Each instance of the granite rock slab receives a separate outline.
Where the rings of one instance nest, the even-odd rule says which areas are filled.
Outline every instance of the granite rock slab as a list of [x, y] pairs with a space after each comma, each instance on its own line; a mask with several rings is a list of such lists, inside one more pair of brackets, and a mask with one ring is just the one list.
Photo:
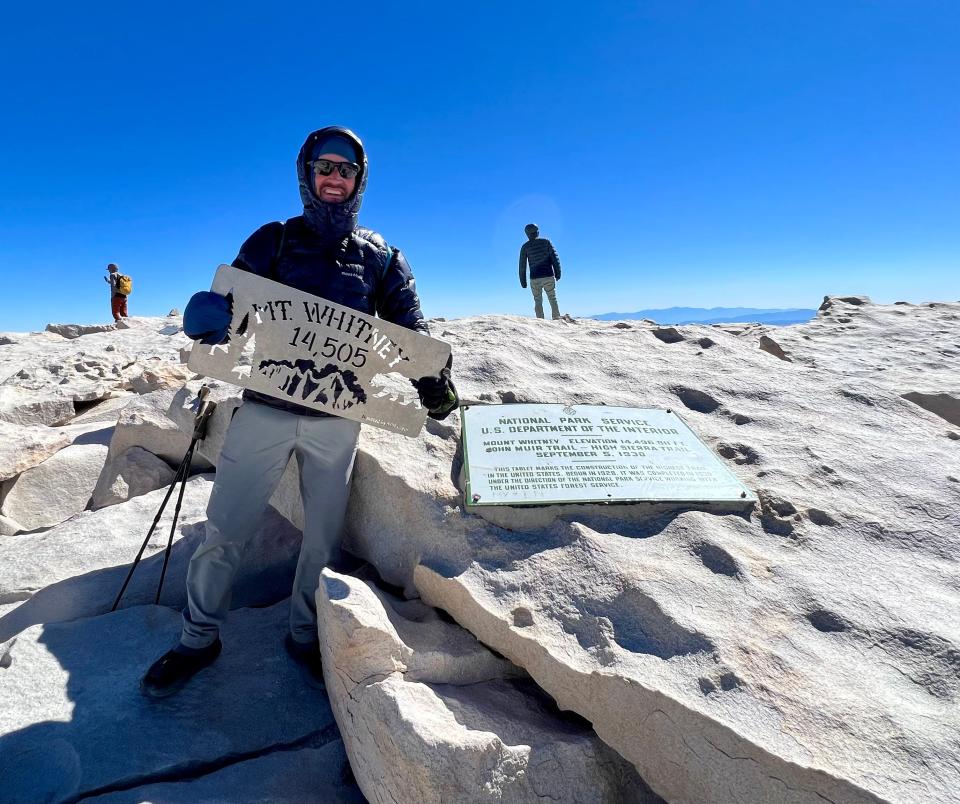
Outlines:
[[23, 528], [30, 530], [56, 525], [87, 507], [107, 456], [108, 448], [100, 443], [73, 444], [59, 451], [40, 464], [21, 473], [12, 484], [5, 496], [0, 512], [20, 523]]
[[174, 697], [158, 700], [146, 699], [139, 691], [139, 680], [149, 665], [178, 640], [180, 615], [164, 607], [140, 606], [89, 619], [31, 627], [4, 648], [0, 697], [0, 775], [4, 804], [27, 804], [63, 802], [185, 775], [197, 769], [298, 746], [317, 739], [329, 741], [338, 736], [324, 692], [308, 685], [283, 650], [282, 642], [289, 623], [286, 603], [263, 609], [235, 610], [223, 630], [224, 653]]
[[[524, 669], [559, 705], [590, 720], [602, 740], [630, 761], [657, 794], [676, 802], [960, 801], [960, 586], [960, 455], [944, 420], [901, 396], [912, 391], [957, 397], [958, 303], [908, 307], [876, 305], [860, 297], [836, 297], [816, 319], [804, 325], [735, 329], [679, 325], [681, 340], [665, 343], [641, 323], [625, 330], [612, 322], [583, 321], [578, 328], [514, 317], [479, 317], [444, 322], [440, 335], [454, 345], [455, 378], [464, 403], [559, 402], [673, 409], [760, 499], [748, 517], [683, 510], [624, 513], [599, 507], [561, 509], [533, 524], [523, 511], [504, 508], [496, 525], [463, 510], [458, 422], [454, 416], [403, 442], [366, 429], [362, 434], [349, 517], [348, 549], [374, 564], [384, 579], [446, 611], [480, 640]], [[778, 360], [758, 348], [759, 338], [772, 332], [791, 362]]]
[[[342, 741], [335, 739], [320, 746], [276, 751], [250, 759], [240, 760], [222, 769], [194, 778], [148, 784], [131, 789], [84, 799], [85, 804], [310, 804], [366, 804], [366, 799], [352, 780]], [[315, 741], [323, 739], [326, 735], [321, 735]]]

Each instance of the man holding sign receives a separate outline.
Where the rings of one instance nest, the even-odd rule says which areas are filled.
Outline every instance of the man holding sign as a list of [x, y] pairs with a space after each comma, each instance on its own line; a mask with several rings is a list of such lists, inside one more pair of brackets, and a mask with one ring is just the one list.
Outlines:
[[[358, 422], [247, 389], [227, 432], [207, 510], [207, 536], [190, 561], [187, 579], [188, 604], [183, 614], [183, 628], [179, 644], [153, 664], [140, 684], [145, 695], [160, 698], [177, 691], [197, 672], [215, 660], [222, 649], [218, 631], [227, 614], [234, 575], [250, 538], [292, 455], [296, 455], [300, 469], [305, 525], [292, 596], [287, 651], [317, 679], [322, 680], [314, 596], [320, 571], [338, 556], [360, 426]], [[411, 270], [403, 255], [374, 231], [358, 226], [358, 215], [367, 178], [367, 159], [361, 140], [347, 128], [327, 127], [311, 133], [301, 149], [296, 163], [304, 213], [283, 223], [275, 222], [259, 228], [243, 245], [232, 266], [407, 328], [427, 333]], [[232, 296], [203, 291], [193, 296], [184, 312], [185, 334], [207, 345], [227, 342], [232, 318]], [[438, 374], [412, 381], [429, 416], [442, 420], [459, 404], [448, 363]]]

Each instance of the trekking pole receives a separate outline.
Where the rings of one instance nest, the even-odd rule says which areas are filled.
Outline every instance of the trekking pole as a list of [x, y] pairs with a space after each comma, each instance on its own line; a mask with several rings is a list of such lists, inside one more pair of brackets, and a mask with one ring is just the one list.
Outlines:
[[187, 450], [176, 471], [173, 479], [133, 562], [122, 586], [111, 608], [111, 612], [116, 610], [139, 563], [152, 535], [158, 524], [165, 508], [178, 482], [180, 487], [167, 544], [165, 550], [164, 560], [157, 590], [155, 602], [159, 603], [163, 583], [172, 547], [172, 543], [181, 507], [186, 481], [189, 476], [191, 462], [197, 443], [205, 437], [208, 422], [217, 404], [208, 400], [209, 388], [204, 384], [198, 393], [199, 406], [195, 417], [193, 434]]

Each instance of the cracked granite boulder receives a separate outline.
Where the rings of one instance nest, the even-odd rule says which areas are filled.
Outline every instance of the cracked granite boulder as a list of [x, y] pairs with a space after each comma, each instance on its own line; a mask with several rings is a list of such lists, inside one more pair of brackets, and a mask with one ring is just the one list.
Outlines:
[[[947, 419], [902, 397], [909, 392], [960, 399], [960, 304], [881, 306], [860, 297], [834, 297], [809, 324], [777, 328], [677, 327], [682, 339], [663, 343], [641, 323], [627, 330], [603, 321], [563, 327], [515, 317], [480, 317], [444, 322], [442, 336], [454, 346], [458, 387], [465, 402], [533, 401], [671, 408], [759, 495], [760, 503], [750, 515], [547, 507], [532, 525], [525, 512], [500, 508], [496, 523], [463, 511], [457, 421], [430, 423], [416, 440], [364, 429], [349, 517], [348, 549], [373, 563], [385, 580], [445, 610], [480, 640], [521, 667], [565, 709], [579, 713], [667, 801], [692, 803], [960, 802], [960, 456]], [[792, 362], [776, 360], [758, 348], [758, 339], [771, 331]]]
[[67, 433], [59, 429], [40, 425], [26, 426], [0, 421], [0, 482], [9, 480], [26, 470], [38, 465], [61, 449], [70, 444], [71, 440]]
[[129, 385], [132, 378], [168, 365], [170, 371], [182, 371], [178, 366], [179, 350], [190, 342], [171, 318], [130, 318], [126, 329], [118, 330], [111, 325], [107, 330], [81, 334], [81, 328], [64, 325], [73, 338], [69, 339], [52, 332], [18, 334], [4, 346], [0, 366], [0, 420], [20, 424], [60, 425], [70, 420], [75, 416], [75, 405], [82, 406], [109, 398]]
[[[960, 458], [953, 407], [958, 388], [960, 304], [883, 306], [852, 296], [834, 297], [814, 321], [789, 328], [677, 326], [678, 339], [658, 339], [647, 322], [539, 322], [517, 317], [487, 316], [445, 322], [434, 331], [454, 346], [457, 383], [465, 402], [558, 402], [673, 408], [758, 496], [760, 503], [748, 517], [636, 508], [546, 507], [535, 517], [505, 509], [495, 522], [462, 510], [458, 418], [429, 422], [416, 440], [364, 428], [348, 520], [348, 548], [376, 565], [383, 579], [445, 610], [484, 643], [519, 667], [564, 710], [577, 713], [667, 801], [696, 803], [957, 802], [960, 795], [960, 586]], [[158, 608], [163, 635], [134, 609], [58, 625], [50, 612], [88, 598], [88, 583], [130, 561], [141, 538], [102, 565], [95, 528], [65, 551], [67, 575], [37, 576], [0, 598], [0, 622], [8, 625], [31, 605], [40, 621], [0, 647], [0, 801], [64, 800], [137, 789], [282, 748], [301, 748], [332, 734], [321, 703], [294, 702], [317, 709], [319, 726], [271, 736], [290, 724], [270, 719], [289, 698], [285, 675], [271, 687], [261, 656], [281, 657], [282, 615], [270, 637], [276, 654], [258, 652], [262, 638], [234, 631], [240, 650], [239, 691], [201, 690], [164, 717], [142, 710], [134, 680], [177, 636], [178, 614]], [[133, 320], [128, 329], [67, 340], [52, 333], [8, 337], [0, 364], [0, 419], [53, 423], [106, 393], [113, 395], [153, 355], [174, 362], [188, 341], [170, 321]], [[417, 708], [402, 708], [408, 691], [435, 683], [393, 669], [380, 700], [403, 745], [464, 725], [457, 720], [496, 709], [464, 704], [462, 684], [439, 683]], [[49, 383], [41, 374], [79, 349], [97, 357], [64, 384], [64, 397], [52, 397], [40, 386], [8, 405], [19, 381]], [[147, 495], [95, 512], [84, 512], [45, 534], [3, 535], [0, 550], [136, 504]], [[494, 718], [480, 730], [511, 747], [514, 723]], [[758, 348], [761, 337], [774, 337], [792, 362], [777, 360]], [[247, 724], [237, 725], [244, 693], [257, 703]], [[176, 439], [164, 423], [150, 436], [169, 447]], [[177, 747], [174, 757], [156, 755], [158, 743]], [[506, 679], [487, 682], [520, 688], [528, 682]], [[417, 715], [438, 712], [437, 723]]]
[[90, 502], [90, 507], [95, 509], [113, 505], [155, 490], [169, 486], [175, 477], [175, 473], [168, 463], [144, 449], [134, 446], [119, 455], [112, 463], [106, 475], [99, 475], [96, 488]]
[[[74, 622], [34, 626], [0, 648], [0, 799], [6, 804], [73, 802], [85, 797], [201, 775], [244, 759], [252, 759], [280, 750], [320, 745], [340, 739], [325, 694], [309, 685], [284, 651], [282, 642], [288, 626], [288, 605], [284, 603], [267, 608], [235, 610], [223, 630], [224, 649], [219, 659], [176, 695], [159, 701], [146, 699], [138, 690], [139, 679], [152, 662], [178, 640], [180, 615], [165, 607], [141, 606]], [[243, 801], [224, 790], [224, 801]]]
[[327, 689], [359, 785], [369, 801], [378, 804], [419, 804], [423, 802], [510, 802], [532, 804], [545, 800], [583, 804], [607, 802], [659, 802], [628, 763], [607, 747], [582, 719], [566, 717], [516, 668], [491, 652], [461, 627], [443, 620], [421, 601], [401, 601], [360, 579], [325, 570], [317, 594], [319, 631]]
[[31, 530], [54, 526], [86, 508], [105, 462], [108, 448], [101, 443], [71, 444], [40, 463], [17, 476], [6, 492], [0, 512], [18, 522], [24, 529]]

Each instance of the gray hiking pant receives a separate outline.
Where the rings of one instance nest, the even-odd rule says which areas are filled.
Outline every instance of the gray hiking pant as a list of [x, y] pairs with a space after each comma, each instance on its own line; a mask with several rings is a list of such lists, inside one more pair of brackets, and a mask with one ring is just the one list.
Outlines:
[[555, 320], [561, 318], [556, 295], [556, 281], [554, 277], [544, 277], [542, 278], [530, 278], [530, 285], [534, 299], [535, 307], [535, 313], [537, 318], [544, 318], [544, 314], [542, 294], [545, 291], [551, 307], [552, 317]]
[[248, 401], [239, 406], [227, 432], [207, 510], [206, 538], [190, 560], [187, 577], [188, 606], [183, 612], [182, 645], [200, 649], [215, 641], [229, 609], [232, 585], [245, 548], [259, 526], [262, 515], [292, 455], [296, 455], [300, 471], [300, 488], [304, 510], [303, 539], [291, 597], [290, 630], [295, 640], [306, 643], [317, 640], [315, 594], [321, 569], [338, 557], [353, 467], [361, 424], [344, 418], [303, 416]]

